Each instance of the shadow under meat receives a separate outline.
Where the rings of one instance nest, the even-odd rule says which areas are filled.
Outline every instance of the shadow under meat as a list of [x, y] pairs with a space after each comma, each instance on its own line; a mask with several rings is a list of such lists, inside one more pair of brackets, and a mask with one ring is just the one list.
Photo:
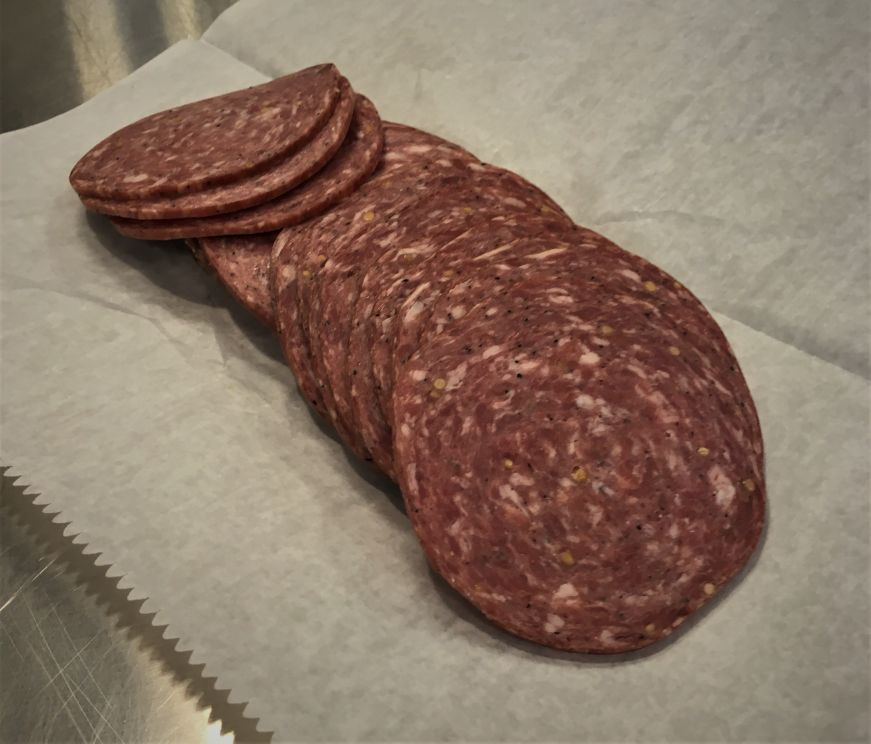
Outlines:
[[[197, 263], [184, 241], [146, 241], [126, 237], [118, 233], [107, 218], [88, 212], [85, 216], [89, 226], [108, 255], [137, 270], [156, 286], [188, 302], [207, 307], [218, 307], [226, 309], [233, 323], [260, 354], [283, 365], [289, 390], [287, 406], [289, 416], [299, 415], [299, 401], [302, 397], [285, 362], [276, 334], [238, 303], [217, 279]], [[398, 487], [370, 462], [360, 460], [341, 440], [333, 428], [305, 402], [303, 408], [320, 433], [342, 446], [345, 457], [357, 476], [384, 494], [397, 510], [405, 514], [404, 502]], [[224, 348], [220, 327], [215, 327], [216, 342]]]

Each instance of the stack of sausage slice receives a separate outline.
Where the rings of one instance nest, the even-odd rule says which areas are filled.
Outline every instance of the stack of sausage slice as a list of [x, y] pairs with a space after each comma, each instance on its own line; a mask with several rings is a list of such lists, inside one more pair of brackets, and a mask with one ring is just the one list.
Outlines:
[[74, 169], [70, 179], [87, 207], [110, 215], [120, 233], [150, 239], [187, 238], [199, 261], [215, 272], [235, 297], [275, 331], [305, 400], [331, 423], [349, 448], [399, 482], [413, 526], [434, 569], [495, 623], [525, 639], [566, 650], [611, 653], [640, 648], [667, 636], [742, 569], [758, 544], [765, 513], [762, 437], [752, 398], [728, 343], [710, 314], [688, 289], [650, 263], [576, 224], [542, 191], [512, 172], [483, 163], [467, 151], [424, 131], [379, 120], [376, 109], [327, 64], [257, 87], [172, 110], [135, 123], [98, 145]]

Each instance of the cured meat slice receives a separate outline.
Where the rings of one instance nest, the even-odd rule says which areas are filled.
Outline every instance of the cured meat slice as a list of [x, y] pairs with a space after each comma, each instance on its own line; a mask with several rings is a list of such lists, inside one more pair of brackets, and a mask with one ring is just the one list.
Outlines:
[[114, 200], [91, 197], [81, 197], [85, 207], [99, 213], [138, 220], [167, 220], [181, 218], [208, 217], [236, 211], [264, 203], [288, 191], [320, 171], [330, 160], [342, 144], [350, 126], [355, 106], [355, 95], [348, 82], [342, 78], [339, 100], [327, 124], [304, 146], [271, 165], [268, 169], [213, 187], [181, 195], [168, 197], [154, 197], [136, 200]]
[[260, 85], [188, 104], [145, 117], [117, 131], [99, 143], [80, 159], [70, 174], [71, 185], [80, 195], [114, 199], [139, 199], [155, 196], [179, 195], [225, 183], [259, 171], [305, 144], [323, 127], [337, 104], [342, 78], [333, 64], [311, 67]]
[[[335, 409], [322, 385], [323, 380], [316, 372], [308, 326], [308, 299], [317, 281], [318, 256], [326, 258], [341, 241], [352, 240], [355, 234], [372, 225], [363, 206], [373, 190], [385, 188], [385, 182], [390, 181], [394, 188], [394, 199], [401, 196], [401, 181], [410, 177], [403, 172], [412, 167], [424, 172], [433, 161], [450, 157], [474, 158], [459, 148], [436, 137], [404, 125], [384, 122], [384, 155], [375, 172], [361, 188], [331, 211], [302, 225], [288, 228], [280, 233], [273, 248], [270, 271], [270, 288], [276, 313], [276, 324], [284, 353], [306, 400], [329, 420], [335, 422]], [[298, 265], [304, 255], [315, 270]], [[351, 437], [347, 432], [340, 432], [344, 436]]]
[[486, 249], [493, 228], [503, 222], [532, 220], [545, 210], [553, 224], [568, 228], [573, 224], [551, 199], [516, 174], [492, 166], [472, 164], [463, 182], [449, 182], [447, 188], [437, 182], [413, 208], [401, 214], [392, 226], [389, 249], [382, 254], [373, 254], [367, 262], [354, 312], [354, 322], [344, 370], [352, 401], [351, 427], [359, 429], [374, 460], [386, 473], [392, 474], [391, 432], [384, 415], [385, 401], [390, 392], [381, 386], [393, 377], [388, 371], [391, 322], [396, 308], [429, 271], [440, 271], [443, 252], [457, 246], [469, 256]]
[[[543, 214], [536, 216], [519, 215], [493, 223], [477, 250], [471, 250], [463, 243], [473, 239], [478, 239], [476, 235], [464, 236], [439, 254], [436, 266], [423, 265], [411, 291], [400, 297], [400, 303], [387, 322], [376, 326], [373, 353], [373, 367], [388, 423], [392, 425], [392, 392], [396, 373], [418, 347], [422, 330], [428, 325], [434, 302], [450, 295], [452, 304], [458, 304], [460, 313], [485, 299], [484, 292], [500, 291], [499, 284], [486, 283], [487, 277], [496, 282], [504, 281], [504, 271], [519, 271], [516, 262], [525, 262], [531, 254], [543, 260], [560, 260], [565, 250], [565, 241], [582, 240], [586, 230], [573, 224], [567, 228], [560, 216]], [[491, 264], [495, 269], [489, 273]]]
[[638, 649], [668, 635], [741, 569], [758, 543], [764, 520], [763, 448], [760, 427], [744, 378], [723, 334], [697, 298], [663, 272], [601, 238], [584, 237], [562, 264], [529, 272], [432, 335], [424, 331], [420, 348], [398, 374], [394, 396], [396, 423], [395, 454], [400, 482], [413, 526], [434, 569], [494, 622], [524, 639], [572, 651], [613, 653]]
[[223, 215], [179, 220], [136, 220], [114, 219], [113, 223], [121, 234], [144, 239], [163, 240], [194, 236], [236, 235], [267, 232], [298, 224], [325, 211], [353, 192], [372, 172], [378, 164], [383, 145], [383, 135], [380, 119], [374, 105], [363, 96], [358, 96], [356, 110], [346, 139], [331, 161], [310, 179], [296, 188], [272, 200], [254, 207]]
[[266, 234], [199, 239], [190, 241], [195, 256], [199, 262], [210, 269], [234, 298], [268, 327], [275, 327], [275, 318], [268, 286], [270, 259], [277, 232]]
[[309, 245], [330, 244], [329, 251], [320, 253], [309, 252], [300, 256], [300, 270], [310, 278], [309, 285], [313, 291], [303, 296], [302, 305], [308, 324], [312, 354], [330, 412], [337, 429], [352, 449], [368, 458], [358, 426], [351, 419], [350, 387], [346, 359], [352, 321], [351, 316], [365, 269], [393, 246], [408, 238], [410, 224], [404, 217], [422, 199], [428, 199], [436, 188], [447, 188], [460, 182], [469, 168], [477, 164], [465, 151], [457, 149], [456, 153], [439, 156], [423, 167], [420, 160], [396, 169], [391, 177], [374, 185], [358, 203], [358, 208], [339, 217], [345, 220], [340, 236], [332, 236], [327, 229], [326, 238], [314, 239]]
[[[448, 244], [433, 258], [399, 281], [399, 288], [390, 287], [369, 310], [363, 306], [362, 292], [357, 307], [357, 317], [368, 315], [368, 323], [361, 322], [355, 329], [349, 345], [349, 364], [355, 365], [356, 373], [352, 378], [352, 399], [363, 438], [375, 462], [387, 473], [393, 473], [393, 411], [394, 365], [404, 361], [393, 357], [393, 348], [400, 330], [395, 308], [412, 298], [421, 297], [422, 291], [445, 292], [449, 281], [472, 276], [475, 272], [492, 274], [499, 278], [506, 272], [531, 270], [548, 261], [562, 262], [569, 248], [563, 243], [558, 249], [560, 236], [565, 232], [568, 240], [573, 240], [573, 228], [552, 219], [542, 221], [522, 212], [515, 215], [506, 215], [475, 227]], [[424, 322], [425, 308], [418, 300], [407, 324]], [[457, 301], [455, 311], [459, 315], [463, 309]], [[543, 229], [544, 235], [535, 232], [536, 224]], [[498, 285], [487, 289], [494, 292], [501, 291]]]

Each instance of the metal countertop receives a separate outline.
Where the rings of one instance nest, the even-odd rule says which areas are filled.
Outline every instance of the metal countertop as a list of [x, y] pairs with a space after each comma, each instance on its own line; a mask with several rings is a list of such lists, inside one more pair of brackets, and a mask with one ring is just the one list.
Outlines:
[[[219, 722], [209, 724], [209, 711], [198, 707], [196, 698], [156, 659], [134, 630], [123, 629], [44, 544], [38, 543], [17, 519], [0, 510], [0, 742], [162, 742], [232, 741], [232, 734], [221, 735]], [[40, 122], [70, 109], [117, 82], [176, 41], [198, 37], [233, 0], [0, 0], [0, 130], [8, 131]]]

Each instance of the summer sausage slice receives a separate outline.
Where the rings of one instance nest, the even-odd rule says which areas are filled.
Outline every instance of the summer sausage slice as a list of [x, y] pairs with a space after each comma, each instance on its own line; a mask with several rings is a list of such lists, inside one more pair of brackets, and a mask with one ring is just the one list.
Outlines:
[[99, 143], [80, 159], [70, 174], [70, 182], [79, 195], [112, 199], [141, 199], [154, 196], [174, 196], [219, 185], [265, 169], [277, 160], [306, 144], [326, 123], [338, 101], [342, 78], [333, 64], [325, 64], [308, 68], [260, 85], [173, 108], [141, 119], [117, 131]]
[[[366, 444], [375, 462], [387, 472], [394, 473], [393, 452], [393, 394], [395, 374], [394, 367], [406, 360], [394, 359], [393, 348], [401, 328], [395, 307], [422, 295], [422, 291], [446, 292], [451, 280], [473, 282], [476, 276], [499, 279], [508, 271], [527, 272], [548, 261], [563, 262], [568, 247], [553, 251], [564, 232], [571, 241], [574, 228], [550, 219], [539, 221], [534, 214], [506, 214], [477, 225], [445, 246], [429, 261], [413, 269], [409, 277], [402, 278], [402, 291], [388, 291], [369, 314], [369, 322], [364, 329], [355, 329], [349, 348], [349, 358], [357, 365], [357, 373], [352, 379], [352, 396]], [[424, 322], [424, 306], [419, 301], [412, 313], [414, 322]], [[465, 306], [458, 300], [451, 309], [459, 316]], [[498, 283], [487, 290], [497, 293], [503, 289]], [[547, 226], [543, 235], [533, 225]], [[365, 313], [359, 300], [357, 314]], [[362, 416], [365, 410], [374, 411], [374, 415]], [[392, 297], [393, 304], [382, 301]], [[465, 299], [471, 301], [472, 291]]]
[[[325, 399], [322, 377], [316, 373], [308, 324], [309, 298], [318, 280], [319, 257], [328, 258], [342, 241], [354, 239], [357, 234], [375, 226], [363, 207], [373, 190], [384, 189], [388, 180], [397, 188], [392, 192], [394, 200], [400, 197], [399, 179], [391, 180], [405, 170], [414, 169], [425, 171], [433, 160], [457, 156], [465, 151], [425, 132], [399, 124], [384, 122], [384, 152], [380, 163], [373, 174], [358, 190], [332, 210], [304, 224], [282, 230], [274, 246], [270, 268], [270, 289], [276, 311], [276, 325], [285, 355], [308, 402], [329, 420], [335, 422], [335, 409], [328, 394]], [[464, 158], [473, 158], [466, 152]], [[307, 265], [299, 265], [304, 260]]]
[[315, 224], [307, 223], [304, 249], [299, 253], [298, 274], [305, 278], [300, 296], [301, 315], [306, 326], [314, 366], [327, 410], [338, 432], [353, 450], [368, 459], [358, 428], [350, 423], [350, 391], [345, 375], [345, 359], [351, 326], [350, 311], [354, 305], [364, 266], [375, 256], [386, 250], [397, 237], [392, 228], [401, 222], [401, 213], [428, 194], [434, 180], [459, 176], [468, 164], [478, 162], [465, 151], [433, 136], [423, 134], [415, 144], [412, 158], [387, 161], [382, 175], [378, 175], [356, 194]]
[[567, 228], [573, 224], [544, 193], [515, 174], [490, 165], [472, 164], [461, 181], [436, 182], [414, 206], [402, 213], [394, 223], [387, 251], [382, 254], [373, 253], [364, 265], [366, 269], [356, 302], [345, 370], [352, 401], [351, 425], [361, 431], [367, 449], [384, 472], [392, 475], [391, 433], [385, 414], [386, 400], [391, 394], [385, 383], [391, 381], [389, 349], [394, 313], [404, 298], [431, 273], [442, 273], [442, 255], [458, 244], [469, 256], [485, 249], [495, 224], [516, 217], [521, 222], [547, 211], [557, 224]]
[[268, 286], [270, 259], [276, 233], [254, 235], [207, 238], [189, 241], [199, 262], [212, 271], [235, 299], [267, 326], [271, 328], [275, 326], [275, 318]]
[[495, 623], [524, 639], [573, 651], [613, 653], [638, 649], [668, 635], [742, 569], [757, 545], [765, 518], [762, 436], [750, 394], [726, 339], [697, 298], [661, 271], [602, 239], [577, 243], [564, 264], [536, 270], [473, 308], [432, 336], [423, 333], [422, 345], [400, 372], [394, 394], [396, 417], [395, 455], [400, 482], [413, 525], [433, 568]]
[[378, 164], [382, 151], [384, 139], [380, 119], [374, 105], [363, 96], [357, 96], [357, 105], [349, 132], [342, 146], [330, 162], [309, 180], [275, 199], [251, 208], [219, 216], [179, 220], [136, 220], [114, 219], [113, 223], [122, 234], [145, 239], [160, 240], [191, 236], [237, 235], [266, 232], [298, 224], [325, 211], [353, 192], [373, 171]]
[[[181, 218], [209, 217], [236, 211], [261, 204], [289, 191], [321, 170], [331, 159], [342, 144], [352, 120], [355, 106], [355, 95], [349, 83], [343, 79], [338, 103], [326, 124], [306, 145], [277, 161], [265, 170], [213, 187], [177, 196], [127, 200], [115, 200], [92, 197], [82, 197], [83, 206], [96, 212], [124, 218], [115, 224], [125, 234], [124, 225], [135, 220], [163, 221]], [[132, 222], [141, 229], [155, 227], [154, 223]], [[173, 226], [157, 223], [164, 234]]]

